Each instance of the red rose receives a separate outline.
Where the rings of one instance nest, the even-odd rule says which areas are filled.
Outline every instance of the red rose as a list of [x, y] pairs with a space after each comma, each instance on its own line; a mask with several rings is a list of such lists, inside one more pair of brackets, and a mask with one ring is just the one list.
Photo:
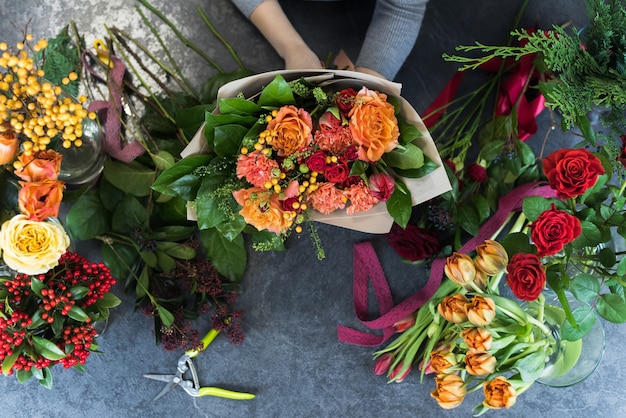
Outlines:
[[349, 168], [345, 160], [339, 157], [338, 162], [327, 165], [324, 170], [324, 176], [329, 182], [336, 183], [342, 183], [348, 179], [349, 172]]
[[326, 155], [323, 151], [318, 151], [311, 155], [306, 159], [306, 166], [311, 170], [319, 173], [323, 173], [326, 165]]
[[441, 245], [438, 238], [425, 229], [408, 224], [405, 229], [394, 223], [391, 230], [386, 236], [388, 244], [403, 258], [412, 261], [417, 261], [429, 258], [437, 254], [441, 249]]
[[358, 158], [358, 150], [356, 146], [354, 145], [350, 145], [345, 151], [343, 154], [343, 158], [347, 160], [348, 161], [356, 161]]
[[541, 257], [555, 254], [562, 250], [565, 245], [571, 242], [581, 234], [582, 230], [579, 219], [564, 211], [556, 209], [553, 203], [552, 209], [544, 211], [531, 226], [531, 239], [537, 248], [537, 255]]
[[559, 149], [546, 157], [543, 162], [543, 171], [547, 178], [551, 188], [557, 191], [558, 196], [566, 199], [581, 195], [595, 184], [598, 176], [605, 173], [604, 169], [599, 159], [586, 149]]
[[507, 283], [517, 298], [528, 301], [532, 301], [537, 299], [541, 293], [545, 285], [546, 279], [546, 275], [540, 260], [535, 254], [516, 253], [511, 259], [507, 267]]
[[481, 183], [487, 181], [488, 177], [486, 169], [482, 166], [475, 163], [471, 163], [467, 168], [467, 173], [470, 179], [477, 182]]
[[357, 93], [354, 89], [350, 88], [346, 89], [340, 91], [336, 97], [334, 101], [340, 110], [342, 112], [346, 114], [351, 110], [354, 104], [355, 98]]

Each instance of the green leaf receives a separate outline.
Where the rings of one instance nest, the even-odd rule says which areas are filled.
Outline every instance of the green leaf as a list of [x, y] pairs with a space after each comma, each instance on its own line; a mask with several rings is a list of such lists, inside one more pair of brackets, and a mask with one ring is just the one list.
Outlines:
[[263, 111], [262, 107], [258, 105], [250, 100], [239, 98], [222, 98], [218, 100], [219, 114], [233, 114], [246, 115], [259, 114]]
[[574, 296], [579, 300], [583, 302], [590, 302], [595, 299], [600, 291], [601, 286], [597, 278], [591, 275], [584, 273], [582, 273], [577, 275], [571, 283], [570, 289]]
[[70, 289], [72, 296], [72, 300], [77, 300], [81, 299], [89, 292], [89, 288], [85, 286], [75, 286]]
[[141, 271], [137, 277], [137, 281], [135, 289], [136, 295], [136, 299], [139, 300], [146, 296], [148, 294], [149, 282], [149, 278], [148, 267], [144, 266]]
[[479, 225], [481, 225], [489, 218], [491, 214], [491, 210], [488, 202], [486, 198], [479, 194], [476, 194], [471, 197], [472, 204], [478, 216], [479, 221]]
[[520, 162], [525, 166], [530, 166], [535, 164], [535, 160], [536, 158], [534, 153], [532, 149], [526, 142], [515, 139], [515, 145]]
[[487, 143], [483, 147], [480, 152], [480, 158], [490, 161], [494, 160], [498, 156], [500, 155], [504, 146], [506, 142], [503, 140], [496, 140]]
[[17, 359], [22, 352], [23, 347], [24, 343], [23, 344], [13, 349], [13, 353], [10, 355], [5, 357], [3, 361], [2, 362], [2, 373], [6, 376], [8, 376], [11, 370]]
[[113, 213], [111, 223], [112, 230], [116, 232], [128, 235], [135, 230], [143, 230], [147, 229], [149, 220], [148, 217], [148, 210], [137, 198], [132, 195], [128, 194], [118, 205]]
[[196, 230], [195, 226], [166, 225], [162, 227], [154, 229], [153, 230], [152, 234], [149, 235], [151, 239], [162, 241], [179, 241], [187, 239], [191, 237]]
[[112, 308], [116, 307], [120, 305], [122, 301], [118, 297], [113, 294], [107, 291], [101, 299], [100, 297], [96, 303], [96, 305], [100, 308]]
[[200, 95], [200, 101], [205, 104], [212, 103], [216, 101], [218, 90], [224, 85], [231, 81], [248, 76], [253, 74], [250, 70], [243, 68], [239, 68], [234, 71], [227, 73], [219, 73], [211, 77], [202, 85]]
[[407, 178], [420, 178], [425, 176], [436, 170], [440, 166], [428, 157], [429, 156], [424, 155], [424, 161], [423, 165], [419, 168], [415, 169], [410, 169], [406, 170], [395, 168], [394, 172], [399, 176]]
[[155, 173], [154, 169], [151, 169], [136, 161], [125, 163], [112, 159], [108, 159], [105, 163], [103, 174], [104, 178], [116, 187], [125, 192], [139, 197], [150, 195], [151, 187], [154, 181]]
[[405, 145], [411, 143], [422, 136], [421, 132], [413, 124], [409, 123], [402, 118], [398, 118], [398, 124], [400, 132], [400, 136], [399, 136], [398, 140], [401, 145]]
[[212, 228], [199, 231], [200, 240], [206, 253], [207, 257], [220, 273], [225, 276], [234, 281], [240, 281], [245, 271], [247, 260], [247, 255], [242, 234], [231, 240], [227, 239], [215, 229]]
[[587, 246], [594, 247], [598, 245], [602, 240], [602, 234], [598, 227], [592, 222], [583, 220], [581, 221], [582, 233], [577, 239], [573, 241], [574, 248], [586, 247]]
[[174, 315], [169, 311], [161, 305], [157, 305], [157, 308], [158, 314], [164, 326], [168, 328], [172, 326], [174, 322]]
[[156, 268], [158, 264], [157, 256], [156, 256], [154, 252], [150, 251], [140, 251], [139, 255], [140, 255], [141, 259], [150, 267], [152, 268]]
[[34, 293], [40, 297], [41, 297], [41, 291], [47, 287], [42, 281], [34, 277], [31, 277], [31, 289]]
[[536, 196], [533, 196], [524, 198], [522, 206], [523, 213], [530, 221], [534, 221], [544, 212], [551, 209], [551, 201], [542, 197]]
[[65, 353], [53, 342], [42, 337], [34, 336], [32, 338], [34, 348], [38, 351], [40, 355], [50, 360], [59, 360], [66, 357]]
[[81, 308], [75, 305], [74, 305], [70, 311], [68, 312], [68, 316], [73, 319], [80, 322], [86, 322], [89, 318], [89, 317], [85, 311]]
[[174, 258], [162, 251], [157, 250], [155, 253], [157, 258], [157, 262], [159, 267], [164, 273], [168, 273], [172, 271], [176, 266], [176, 262]]
[[521, 232], [507, 234], [502, 240], [499, 240], [500, 244], [505, 248], [510, 259], [516, 253], [533, 253], [533, 248], [527, 235]]
[[276, 75], [273, 81], [263, 89], [258, 101], [259, 106], [280, 107], [286, 105], [292, 105], [296, 103], [290, 86], [281, 75]]
[[175, 159], [170, 153], [166, 151], [161, 150], [156, 154], [151, 154], [152, 159], [155, 165], [158, 170], [163, 171], [168, 169], [172, 167], [175, 163]]
[[74, 240], [87, 240], [92, 239], [107, 232], [110, 228], [110, 214], [105, 208], [97, 195], [96, 191], [92, 190], [80, 197], [72, 206], [68, 212], [66, 219], [66, 226], [69, 233]]
[[396, 179], [395, 187], [393, 193], [386, 203], [386, 207], [389, 213], [395, 222], [403, 228], [405, 228], [410, 218], [412, 210], [412, 202], [411, 195], [405, 184], [400, 179]]
[[198, 167], [208, 164], [214, 155], [202, 155], [186, 157], [164, 172], [157, 178], [152, 186], [153, 190], [166, 195], [178, 197], [187, 201], [194, 200], [200, 179], [199, 177], [194, 175], [193, 172]]
[[188, 245], [180, 244], [182, 243], [159, 241], [161, 242], [157, 242], [157, 249], [162, 251], [175, 258], [187, 260], [192, 259], [196, 256], [196, 252], [194, 248]]
[[383, 160], [390, 166], [396, 168], [396, 167], [403, 170], [418, 169], [424, 164], [424, 155], [422, 150], [417, 146], [411, 143], [404, 146], [399, 146], [390, 152], [383, 155]]
[[113, 243], [110, 245], [103, 245], [101, 251], [103, 260], [115, 278], [126, 279], [130, 274], [133, 267], [138, 262], [139, 255], [137, 251], [133, 246], [117, 243]]
[[237, 155], [241, 146], [241, 141], [249, 130], [250, 129], [241, 125], [231, 124], [226, 124], [224, 125], [216, 126], [214, 129], [214, 141], [213, 146], [215, 153], [219, 156], [228, 156]]
[[598, 313], [605, 319], [614, 323], [621, 323], [626, 322], [626, 302], [620, 295], [609, 293], [600, 295], [600, 297], [597, 302]]
[[471, 235], [476, 236], [480, 227], [479, 222], [479, 217], [477, 213], [473, 207], [466, 205], [462, 205], [457, 208], [458, 221], [463, 229]]
[[514, 367], [519, 371], [521, 378], [524, 382], [532, 382], [539, 378], [542, 372], [544, 371], [547, 354], [545, 350], [540, 350], [523, 357], [514, 364]]
[[569, 341], [575, 341], [581, 338], [589, 332], [595, 323], [596, 319], [596, 315], [592, 308], [588, 305], [584, 305], [571, 312], [578, 326], [576, 329], [569, 321], [564, 321], [561, 330], [563, 339]]

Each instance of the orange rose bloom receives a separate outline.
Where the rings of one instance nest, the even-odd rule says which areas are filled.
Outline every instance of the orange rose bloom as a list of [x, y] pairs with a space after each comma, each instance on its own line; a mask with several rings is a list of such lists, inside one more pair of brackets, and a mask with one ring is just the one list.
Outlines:
[[63, 195], [64, 183], [57, 180], [46, 179], [36, 182], [20, 182], [21, 188], [18, 195], [18, 203], [21, 211], [30, 221], [42, 221], [49, 217], [57, 217], [60, 205]]
[[29, 155], [21, 154], [18, 158], [22, 164], [22, 168], [19, 170], [15, 170], [15, 174], [25, 181], [30, 182], [35, 182], [46, 179], [56, 180], [60, 171], [62, 155], [53, 150], [45, 150]]
[[377, 162], [383, 154], [392, 150], [398, 145], [399, 130], [394, 108], [387, 100], [387, 95], [363, 87], [357, 94], [355, 98], [355, 104], [348, 115], [350, 119], [349, 125], [354, 141], [359, 147], [358, 151], [359, 159], [368, 162]]
[[290, 105], [281, 107], [275, 117], [268, 123], [267, 128], [272, 134], [271, 143], [273, 149], [281, 156], [289, 156], [304, 147], [310, 144], [312, 140], [312, 134], [313, 126], [310, 114], [305, 109], [300, 109]]
[[285, 232], [290, 225], [290, 220], [285, 217], [278, 196], [260, 188], [250, 188], [248, 189], [243, 189], [233, 192], [233, 196], [237, 202], [242, 208], [239, 212], [243, 217], [246, 223], [254, 226], [260, 231], [265, 229], [278, 235]]
[[505, 377], [501, 376], [497, 376], [494, 380], [485, 383], [483, 387], [485, 398], [483, 405], [492, 409], [509, 408], [515, 404], [517, 393], [515, 389]]
[[17, 136], [12, 133], [0, 133], [0, 165], [7, 164], [13, 161], [17, 153], [18, 149], [19, 142]]

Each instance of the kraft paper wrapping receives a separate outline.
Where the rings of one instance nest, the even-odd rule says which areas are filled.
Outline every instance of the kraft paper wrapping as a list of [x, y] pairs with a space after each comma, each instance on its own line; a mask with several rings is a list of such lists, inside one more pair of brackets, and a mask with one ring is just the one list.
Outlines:
[[[363, 86], [398, 98], [401, 102], [401, 115], [421, 132], [422, 136], [414, 141], [432, 161], [438, 164], [438, 168], [422, 178], [404, 178], [403, 180], [411, 193], [413, 206], [422, 203], [449, 191], [451, 187], [440, 157], [433, 140], [422, 120], [410, 103], [401, 97], [401, 84], [389, 81], [363, 73], [339, 70], [281, 70], [254, 75], [233, 81], [220, 88], [217, 98], [234, 97], [241, 93], [245, 98], [250, 98], [260, 93], [261, 89], [272, 81], [278, 73], [288, 81], [304, 77], [328, 85], [333, 85], [337, 90], [351, 87], [358, 91]], [[389, 232], [394, 220], [388, 213], [385, 203], [381, 202], [368, 211], [347, 215], [345, 210], [338, 210], [328, 215], [312, 211], [312, 219], [319, 222], [368, 233], [380, 234]], [[198, 131], [190, 143], [181, 153], [182, 157], [205, 153], [210, 151], [204, 137], [204, 125]], [[194, 208], [188, 207], [188, 219], [197, 220]]]

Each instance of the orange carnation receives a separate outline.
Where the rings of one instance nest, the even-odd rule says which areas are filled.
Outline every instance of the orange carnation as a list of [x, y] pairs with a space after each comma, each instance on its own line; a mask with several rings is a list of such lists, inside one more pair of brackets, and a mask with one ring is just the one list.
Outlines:
[[399, 129], [393, 105], [387, 102], [387, 95], [363, 87], [358, 93], [355, 99], [355, 104], [349, 114], [350, 120], [349, 125], [354, 141], [359, 147], [358, 151], [359, 159], [368, 162], [377, 162], [383, 154], [392, 150], [398, 145]]
[[41, 221], [51, 217], [57, 217], [60, 205], [63, 196], [64, 182], [50, 179], [45, 179], [37, 182], [20, 182], [21, 188], [18, 195], [18, 203], [21, 211], [30, 221]]
[[257, 230], [261, 231], [265, 229], [278, 235], [285, 232], [290, 225], [290, 216], [284, 216], [285, 212], [282, 210], [282, 206], [277, 195], [260, 188], [253, 187], [248, 189], [242, 189], [233, 192], [233, 196], [237, 202], [242, 208], [239, 212], [247, 223], [254, 226]]
[[326, 182], [318, 183], [318, 188], [308, 194], [308, 200], [314, 209], [322, 214], [327, 215], [336, 210], [344, 208], [346, 199], [342, 191], [336, 188], [333, 183]]
[[275, 117], [268, 123], [267, 128], [272, 134], [271, 143], [273, 149], [281, 156], [287, 156], [291, 155], [302, 148], [310, 144], [312, 140], [312, 134], [313, 126], [311, 116], [306, 110], [297, 108], [290, 105], [281, 107]]
[[15, 174], [25, 181], [30, 182], [36, 182], [45, 179], [56, 180], [60, 171], [62, 156], [61, 154], [53, 150], [49, 149], [29, 155], [21, 154], [18, 158], [22, 165], [22, 169], [15, 170]]
[[359, 211], [369, 211], [378, 201], [371, 193], [369, 188], [362, 182], [359, 183], [351, 186], [344, 192], [350, 201], [350, 205], [345, 212], [350, 216]]
[[[280, 173], [278, 163], [274, 160], [267, 158], [264, 154], [259, 151], [255, 151], [246, 155], [240, 154], [238, 158], [236, 169], [236, 174], [239, 179], [245, 177], [248, 182], [254, 186], [259, 187], [264, 187], [265, 183], [271, 181], [273, 176], [278, 176]], [[277, 170], [277, 174], [273, 173]]]

